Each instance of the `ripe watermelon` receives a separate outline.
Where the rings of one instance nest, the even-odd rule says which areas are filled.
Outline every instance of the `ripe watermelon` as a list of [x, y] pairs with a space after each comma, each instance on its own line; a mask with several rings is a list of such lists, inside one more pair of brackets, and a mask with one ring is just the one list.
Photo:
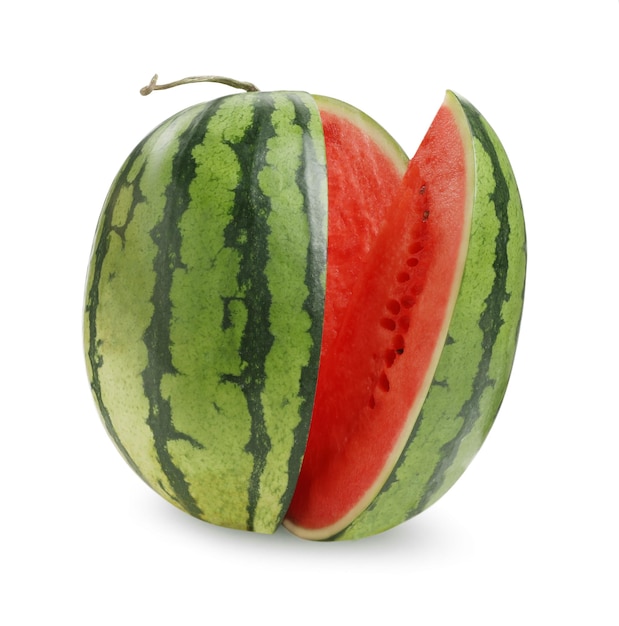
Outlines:
[[300, 536], [313, 539], [358, 538], [386, 530], [427, 508], [455, 482], [481, 445], [498, 411], [512, 366], [523, 300], [525, 265], [525, 233], [519, 196], [511, 168], [495, 134], [471, 104], [450, 92], [411, 163], [388, 133], [358, 109], [334, 99], [297, 92], [253, 92], [232, 95], [188, 108], [161, 124], [134, 149], [113, 183], [99, 220], [88, 275], [85, 312], [85, 353], [92, 391], [107, 431], [131, 467], [164, 498], [194, 516], [216, 524], [268, 533], [282, 524]]

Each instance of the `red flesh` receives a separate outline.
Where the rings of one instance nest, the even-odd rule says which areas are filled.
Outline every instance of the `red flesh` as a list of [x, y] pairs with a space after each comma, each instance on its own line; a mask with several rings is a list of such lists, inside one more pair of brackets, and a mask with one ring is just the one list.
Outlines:
[[340, 116], [321, 111], [326, 141], [329, 200], [329, 237], [325, 325], [315, 404], [307, 448], [296, 491], [287, 515], [289, 523], [307, 530], [337, 526], [362, 504], [364, 509], [381, 486], [401, 451], [427, 388], [429, 371], [435, 367], [436, 347], [444, 342], [454, 282], [458, 277], [464, 231], [467, 227], [466, 208], [467, 179], [465, 159], [460, 133], [451, 112], [442, 106], [402, 181], [398, 169], [375, 144], [369, 145], [362, 131]]

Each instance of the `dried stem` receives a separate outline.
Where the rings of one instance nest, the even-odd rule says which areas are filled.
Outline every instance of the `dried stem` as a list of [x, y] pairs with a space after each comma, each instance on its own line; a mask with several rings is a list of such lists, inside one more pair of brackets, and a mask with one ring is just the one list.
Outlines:
[[157, 84], [158, 76], [159, 75], [155, 74], [148, 85], [142, 88], [140, 92], [144, 97], [154, 91], [172, 88], [180, 85], [187, 84], [205, 82], [211, 82], [223, 84], [237, 89], [241, 89], [250, 92], [259, 91], [257, 87], [251, 83], [228, 78], [220, 76], [199, 76], [189, 77], [165, 84]]

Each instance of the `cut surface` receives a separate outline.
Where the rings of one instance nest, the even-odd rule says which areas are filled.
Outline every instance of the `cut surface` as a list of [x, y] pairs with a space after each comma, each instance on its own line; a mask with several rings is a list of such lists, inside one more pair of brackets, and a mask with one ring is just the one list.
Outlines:
[[322, 96], [315, 96], [323, 126], [327, 164], [329, 209], [328, 228], [328, 292], [325, 303], [325, 318], [323, 327], [322, 356], [330, 352], [355, 287], [361, 275], [371, 249], [396, 199], [409, 159], [393, 138], [373, 120], [354, 107], [338, 100]]
[[366, 127], [363, 120], [349, 118], [346, 111], [332, 111], [318, 100], [325, 133], [329, 187], [329, 242], [324, 331], [320, 367], [311, 428], [301, 472], [285, 524], [294, 534], [315, 539], [329, 538], [343, 529], [366, 508], [383, 485], [401, 453], [427, 393], [445, 339], [462, 274], [469, 236], [473, 196], [471, 149], [463, 132], [459, 106], [452, 106], [449, 94], [402, 179], [402, 157], [378, 147], [384, 158], [383, 171], [368, 177], [367, 150], [355, 149]]

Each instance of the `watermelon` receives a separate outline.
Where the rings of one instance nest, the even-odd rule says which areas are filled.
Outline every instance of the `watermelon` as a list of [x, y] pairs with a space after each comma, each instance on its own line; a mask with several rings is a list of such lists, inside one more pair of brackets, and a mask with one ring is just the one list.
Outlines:
[[483, 442], [501, 405], [513, 362], [522, 309], [526, 263], [525, 231], [518, 189], [502, 145], [484, 118], [465, 100], [450, 91], [412, 161], [382, 127], [355, 107], [331, 98], [299, 92], [261, 92], [253, 89], [186, 108], [159, 125], [130, 154], [111, 186], [98, 223], [87, 278], [84, 331], [86, 361], [92, 392], [105, 428], [124, 459], [144, 481], [170, 503], [208, 523], [271, 534], [281, 525], [307, 539], [356, 539], [387, 530], [428, 508], [456, 482]]

